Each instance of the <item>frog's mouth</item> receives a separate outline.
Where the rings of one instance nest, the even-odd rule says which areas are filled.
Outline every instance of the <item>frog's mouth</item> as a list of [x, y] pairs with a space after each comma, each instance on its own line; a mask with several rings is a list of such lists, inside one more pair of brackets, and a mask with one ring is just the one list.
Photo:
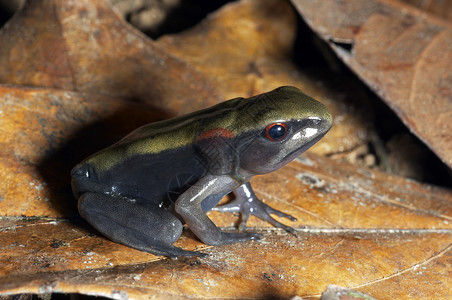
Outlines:
[[301, 144], [302, 144], [299, 148], [297, 147], [286, 155], [281, 161], [281, 163], [287, 163], [294, 159], [301, 154], [307, 150], [315, 144], [326, 135], [326, 133], [332, 128], [332, 123], [327, 120], [329, 119], [319, 119], [319, 121], [315, 123], [317, 127], [307, 127], [296, 133], [294, 136], [297, 134], [304, 133], [303, 136], [306, 138], [301, 139]]
[[303, 153], [311, 147], [321, 139], [324, 135], [325, 134], [320, 134], [312, 139], [301, 147], [293, 150], [287, 154], [279, 161], [279, 165], [283, 166], [291, 161]]

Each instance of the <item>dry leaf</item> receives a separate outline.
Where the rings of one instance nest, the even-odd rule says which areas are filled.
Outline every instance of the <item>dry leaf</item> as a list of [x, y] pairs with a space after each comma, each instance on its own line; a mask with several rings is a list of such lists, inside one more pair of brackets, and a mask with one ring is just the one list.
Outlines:
[[291, 0], [307, 23], [324, 39], [345, 63], [363, 79], [371, 88], [375, 90], [398, 115], [409, 128], [441, 158], [452, 169], [452, 75], [452, 28], [451, 24], [397, 1], [378, 0], [364, 1], [319, 1]]
[[[336, 284], [367, 293], [378, 299], [447, 299], [451, 294], [450, 287], [452, 283], [450, 256], [452, 252], [452, 192], [424, 185], [402, 178], [371, 171], [310, 154], [282, 169], [273, 175], [257, 177], [253, 182], [259, 195], [273, 205], [291, 213], [299, 219], [299, 224], [314, 225], [318, 227], [299, 228], [296, 237], [279, 230], [265, 229], [261, 221], [251, 220], [257, 231], [264, 233], [264, 240], [219, 247], [207, 247], [193, 239], [192, 235], [185, 233], [177, 245], [190, 249], [202, 249], [210, 255], [206, 258], [184, 258], [177, 260], [164, 259], [119, 245], [93, 234], [91, 229], [82, 223], [74, 223], [64, 220], [40, 218], [35, 219], [7, 218], [1, 220], [0, 293], [12, 293], [75, 292], [112, 297], [149, 297], [170, 298], [174, 296], [204, 298], [221, 296], [233, 298], [276, 297], [288, 298], [296, 294], [306, 298], [318, 298], [328, 284]], [[231, 215], [210, 214], [217, 224], [229, 224]]]
[[441, 17], [449, 21], [452, 21], [452, 2], [448, 1], [427, 1], [407, 0], [400, 0], [402, 1], [410, 4], [417, 7], [423, 11], [425, 11]]
[[112, 10], [107, 1], [73, 1], [53, 0], [51, 1], [27, 1], [25, 7], [8, 23], [0, 30], [0, 82], [33, 86], [48, 87], [106, 95], [150, 104], [175, 114], [185, 113], [214, 104], [223, 99], [219, 99], [206, 79], [186, 64], [160, 49], [155, 43], [133, 28]]
[[[214, 39], [215, 33], [234, 41], [223, 21], [246, 25], [256, 32], [253, 36], [270, 48], [257, 56], [234, 57], [232, 50], [217, 53], [230, 59], [231, 67], [220, 59], [218, 71], [206, 67], [215, 61], [199, 56], [200, 62], [195, 63], [194, 55], [176, 58], [167, 52], [172, 46], [164, 39], [155, 43], [136, 32], [110, 10], [106, 2], [32, 1], [0, 33], [0, 41], [5, 48], [0, 49], [0, 79], [12, 83], [46, 87], [32, 88], [15, 85], [0, 85], [1, 140], [0, 157], [0, 261], [0, 294], [35, 293], [79, 293], [117, 298], [210, 298], [214, 297], [243, 298], [288, 298], [296, 295], [317, 300], [328, 284], [335, 284], [358, 290], [380, 299], [433, 298], [451, 298], [452, 192], [310, 154], [269, 175], [256, 177], [252, 181], [257, 194], [267, 203], [298, 218], [294, 226], [298, 229], [297, 237], [271, 228], [268, 223], [251, 217], [248, 225], [265, 236], [261, 241], [217, 247], [205, 246], [187, 230], [175, 245], [186, 249], [207, 252], [209, 257], [172, 260], [131, 249], [105, 239], [79, 218], [68, 183], [70, 168], [82, 158], [111, 143], [139, 125], [206, 106], [218, 100], [209, 86], [213, 84], [219, 95], [243, 92], [245, 96], [284, 82], [301, 85], [324, 100], [340, 116], [348, 119], [336, 123], [335, 139], [345, 138], [344, 131], [355, 135], [355, 123], [365, 133], [364, 115], [338, 108], [347, 97], [325, 83], [327, 93], [309, 86], [310, 80], [287, 62], [293, 27], [290, 9], [285, 3], [273, 1], [245, 1], [225, 7], [193, 31], [170, 38], [180, 44], [188, 35], [196, 41]], [[239, 221], [237, 215], [212, 213], [208, 214], [219, 226], [230, 227]], [[354, 136], [350, 145], [361, 143], [365, 138]], [[233, 85], [229, 90], [221, 78]], [[323, 153], [338, 148], [339, 142]], [[270, 32], [280, 37], [272, 41]], [[247, 50], [261, 51], [248, 45]], [[242, 36], [236, 42], [246, 42]], [[55, 56], [48, 54], [57, 49]]]
[[[327, 136], [312, 150], [318, 153], [327, 154], [347, 151], [367, 142], [370, 123], [369, 101], [365, 93], [348, 78], [343, 79], [333, 78], [323, 70], [298, 70], [291, 61], [296, 32], [296, 21], [293, 9], [288, 2], [275, 0], [251, 0], [236, 2], [225, 6], [195, 28], [176, 35], [162, 37], [157, 44], [171, 53], [189, 63], [201, 73], [209, 76], [219, 92], [225, 99], [241, 96], [249, 96], [261, 93], [283, 85], [292, 85], [298, 87], [306, 93], [325, 103], [334, 116], [334, 126]], [[318, 80], [314, 74], [322, 74]]]
[[74, 92], [51, 89], [29, 88], [7, 85], [0, 85], [0, 108], [1, 116], [0, 138], [2, 145], [0, 152], [0, 176], [3, 180], [0, 185], [0, 211], [2, 216], [37, 216], [66, 217], [78, 214], [70, 190], [70, 171], [73, 166], [84, 158], [111, 144], [139, 126], [152, 121], [160, 120], [168, 116], [163, 112], [138, 103], [132, 103], [120, 99], [91, 94], [82, 94]]

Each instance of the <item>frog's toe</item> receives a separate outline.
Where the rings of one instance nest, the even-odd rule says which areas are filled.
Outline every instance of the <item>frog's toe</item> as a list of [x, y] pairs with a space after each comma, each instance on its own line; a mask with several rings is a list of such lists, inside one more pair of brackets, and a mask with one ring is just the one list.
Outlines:
[[216, 209], [222, 211], [240, 211], [242, 218], [242, 222], [239, 228], [242, 229], [244, 228], [248, 219], [249, 215], [253, 215], [272, 224], [274, 227], [281, 228], [291, 233], [295, 234], [295, 230], [291, 227], [285, 225], [274, 219], [271, 215], [277, 215], [275, 216], [286, 218], [292, 221], [296, 221], [296, 218], [288, 214], [284, 213], [269, 206], [264, 203], [258, 199], [251, 187], [249, 182], [242, 185], [234, 191], [235, 196], [236, 194], [236, 199], [222, 208]]
[[[275, 227], [283, 229], [288, 232], [295, 235], [296, 234], [296, 230], [292, 227], [285, 225], [281, 223], [272, 217], [268, 214], [265, 214], [258, 217], [268, 222], [274, 226]], [[296, 222], [296, 219], [295, 220]]]
[[252, 240], [257, 240], [261, 238], [261, 235], [257, 233], [253, 233], [247, 232], [243, 233], [231, 232], [226, 232], [218, 230], [214, 233], [207, 233], [202, 236], [202, 241], [206, 244], [213, 246], [220, 246], [240, 242], [244, 242]]
[[271, 207], [265, 204], [264, 203], [265, 207], [266, 205], [265, 210], [268, 215], [272, 214], [276, 215], [280, 217], [286, 218], [294, 222], [298, 221], [297, 220], [296, 218], [288, 214], [282, 212], [278, 210], [274, 209]]
[[298, 220], [294, 217], [290, 215], [284, 213], [280, 211], [276, 210], [269, 206], [263, 203], [261, 204], [265, 205], [265, 209], [259, 211], [259, 215], [255, 215], [258, 217], [268, 222], [274, 226], [278, 228], [284, 229], [286, 231], [290, 233], [295, 235], [296, 234], [296, 230], [292, 227], [285, 225], [273, 218], [270, 214], [273, 214], [280, 217], [286, 218], [292, 221], [296, 221]]
[[239, 227], [240, 230], [244, 230], [247, 222], [250, 215], [253, 215], [263, 220], [268, 222], [274, 226], [274, 227], [281, 228], [290, 233], [294, 234], [296, 233], [295, 229], [289, 226], [283, 224], [272, 217], [271, 215], [275, 215], [279, 217], [283, 217], [295, 222], [298, 219], [288, 214], [286, 214], [267, 205], [256, 198], [253, 202], [249, 203], [243, 203], [241, 207], [241, 214], [242, 218], [241, 223]]
[[132, 237], [128, 239], [126, 243], [122, 243], [139, 250], [160, 256], [165, 256], [173, 258], [182, 257], [182, 256], [187, 257], [193, 256], [202, 257], [206, 257], [208, 254], [196, 251], [188, 251], [181, 248], [175, 246], [162, 243], [155, 242], [155, 240], [151, 245], [144, 236], [137, 239]]
[[222, 232], [222, 244], [230, 244], [238, 242], [244, 242], [252, 240], [258, 240], [262, 238], [262, 235], [261, 235], [257, 233], [240, 233]]
[[146, 251], [151, 253], [156, 254], [160, 252], [162, 256], [167, 256], [172, 258], [183, 257], [181, 256], [189, 257], [193, 256], [202, 257], [206, 257], [209, 255], [207, 254], [202, 252], [194, 251], [190, 251], [184, 250], [181, 248], [173, 246], [166, 246], [162, 247], [152, 247], [152, 251]]

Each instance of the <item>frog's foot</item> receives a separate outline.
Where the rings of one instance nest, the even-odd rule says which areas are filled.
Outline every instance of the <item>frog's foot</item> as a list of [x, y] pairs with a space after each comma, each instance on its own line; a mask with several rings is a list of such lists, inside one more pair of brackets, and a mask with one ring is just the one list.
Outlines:
[[173, 215], [167, 211], [160, 208], [152, 209], [134, 204], [124, 199], [104, 194], [90, 193], [85, 193], [80, 196], [78, 205], [80, 213], [92, 226], [104, 235], [111, 240], [136, 249], [154, 254], [172, 257], [185, 256], [199, 256], [203, 257], [207, 254], [193, 251], [187, 251], [172, 245], [179, 237], [182, 231], [182, 223]]
[[272, 208], [259, 200], [252, 189], [249, 183], [245, 183], [234, 191], [236, 199], [229, 203], [218, 207], [214, 207], [212, 210], [223, 212], [241, 212], [242, 220], [239, 228], [242, 230], [246, 227], [246, 224], [250, 215], [253, 215], [268, 222], [277, 228], [281, 228], [288, 232], [295, 234], [296, 232], [294, 228], [284, 225], [272, 217], [271, 213], [277, 216], [286, 218], [292, 221], [297, 221], [294, 217]]
[[200, 252], [183, 250], [183, 249], [172, 245], [162, 244], [151, 245], [145, 242], [148, 237], [144, 236], [138, 238], [132, 237], [128, 239], [127, 244], [121, 241], [117, 241], [117, 242], [142, 251], [151, 253], [155, 255], [166, 256], [173, 258], [176, 258], [182, 256], [191, 256], [206, 257], [207, 254]]
[[260, 234], [254, 233], [239, 233], [227, 232], [221, 231], [221, 238], [217, 240], [218, 242], [219, 243], [213, 242], [208, 243], [211, 245], [219, 245], [232, 244], [238, 242], [244, 242], [252, 240], [258, 240], [262, 237]]

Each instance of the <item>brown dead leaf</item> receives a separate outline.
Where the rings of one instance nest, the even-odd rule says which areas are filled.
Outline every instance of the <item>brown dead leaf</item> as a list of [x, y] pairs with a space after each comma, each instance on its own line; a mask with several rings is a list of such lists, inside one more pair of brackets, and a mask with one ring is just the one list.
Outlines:
[[384, 99], [410, 129], [440, 157], [442, 161], [452, 168], [452, 112], [452, 25], [400, 2], [383, 0], [338, 2], [332, 1], [319, 1], [291, 0], [307, 23], [323, 38], [344, 62]]
[[445, 19], [445, 20], [452, 21], [452, 2], [450, 1], [427, 1], [407, 0], [400, 0], [402, 1], [409, 4], [414, 6], [422, 10], [430, 13]]
[[92, 2], [87, 0], [77, 1], [51, 0], [53, 1], [27, 1], [25, 7], [8, 23], [0, 30], [0, 82], [32, 86], [48, 87], [106, 95], [150, 104], [175, 114], [185, 113], [214, 104], [223, 99], [217, 98], [208, 80], [182, 61], [161, 50], [155, 43], [133, 28], [115, 12], [105, 0]]
[[0, 158], [0, 176], [3, 180], [0, 184], [0, 214], [4, 216], [38, 216], [65, 217], [77, 214], [75, 203], [72, 199], [69, 185], [71, 168], [82, 159], [111, 144], [139, 126], [168, 117], [166, 113], [150, 107], [144, 104], [132, 103], [117, 98], [52, 89], [36, 88], [29, 88], [7, 85], [0, 85], [0, 111], [2, 116], [0, 120], [0, 139], [1, 143]]
[[370, 123], [369, 101], [363, 90], [351, 82], [350, 78], [333, 78], [323, 70], [300, 70], [295, 67], [291, 59], [296, 33], [296, 21], [294, 11], [288, 2], [275, 0], [247, 0], [228, 4], [194, 28], [176, 35], [162, 37], [157, 44], [176, 56], [189, 63], [201, 73], [210, 78], [224, 99], [255, 95], [283, 85], [294, 85], [315, 98], [325, 103], [333, 115], [335, 124], [327, 136], [310, 151], [327, 154], [347, 151], [367, 142]]
[[[286, 298], [296, 295], [317, 299], [328, 284], [336, 284], [367, 293], [379, 299], [436, 298], [446, 299], [450, 296], [451, 276], [450, 256], [452, 252], [452, 195], [450, 191], [421, 184], [401, 178], [363, 169], [311, 154], [268, 176], [259, 176], [253, 183], [259, 193], [269, 204], [291, 213], [299, 219], [299, 223], [316, 227], [299, 228], [296, 237], [279, 230], [272, 229], [259, 221], [251, 220], [251, 225], [264, 234], [264, 240], [219, 247], [206, 247], [186, 232], [177, 244], [188, 249], [199, 249], [210, 254], [208, 258], [184, 258], [177, 260], [164, 259], [119, 245], [93, 234], [91, 229], [82, 223], [72, 223], [65, 220], [40, 218], [36, 219], [2, 218], [0, 228], [0, 293], [41, 292], [74, 292], [113, 297], [120, 295], [131, 298], [144, 297], [185, 297], [206, 298], [219, 296], [231, 298], [280, 297]], [[210, 214], [217, 224], [230, 226], [230, 214]]]
[[[82, 158], [111, 143], [139, 125], [209, 105], [216, 101], [203, 79], [210, 76], [219, 95], [243, 92], [242, 96], [270, 89], [273, 84], [295, 84], [323, 99], [343, 121], [336, 122], [336, 140], [367, 126], [360, 125], [365, 116], [338, 106], [351, 95], [339, 93], [328, 83], [320, 84], [327, 92], [308, 86], [309, 80], [286, 61], [291, 34], [290, 11], [285, 3], [245, 1], [229, 6], [210, 17], [211, 25], [180, 35], [180, 43], [188, 35], [196, 41], [211, 39], [215, 34], [226, 37], [214, 43], [245, 42], [243, 37], [234, 41], [221, 24], [223, 16], [232, 13], [226, 20], [235, 20], [244, 30], [248, 27], [260, 34], [251, 35], [271, 50], [261, 55], [258, 47], [248, 49], [257, 53], [235, 60], [232, 50], [216, 53], [220, 57], [226, 56], [235, 68], [227, 67], [227, 61], [219, 60], [218, 74], [206, 67], [215, 62], [200, 56], [196, 65], [194, 56], [175, 58], [169, 54], [163, 40], [156, 44], [137, 33], [112, 12], [104, 2], [70, 1], [31, 1], [19, 15], [0, 31], [0, 39], [9, 51], [0, 49], [0, 74], [15, 84], [53, 87], [30, 88], [17, 85], [0, 85], [0, 142], [0, 176], [3, 180], [0, 186], [0, 294], [35, 293], [79, 293], [117, 298], [252, 298], [291, 297], [295, 295], [317, 299], [328, 284], [335, 284], [365, 292], [379, 299], [446, 298], [451, 297], [452, 192], [309, 154], [275, 173], [254, 178], [252, 182], [258, 195], [275, 208], [293, 214], [299, 221], [293, 224], [298, 230], [297, 237], [272, 228], [266, 223], [251, 217], [249, 225], [265, 235], [261, 241], [218, 247], [205, 246], [187, 231], [176, 244], [184, 249], [205, 251], [210, 257], [171, 260], [134, 250], [105, 239], [79, 218], [68, 183], [70, 168]], [[210, 217], [220, 226], [230, 227], [238, 222], [237, 215], [210, 213]], [[267, 40], [272, 35], [280, 36], [283, 41]], [[359, 137], [352, 137], [353, 145], [363, 140]], [[51, 51], [53, 42], [58, 53], [54, 56]], [[259, 24], [261, 18], [269, 19], [269, 23]], [[249, 83], [240, 86], [240, 78]]]

